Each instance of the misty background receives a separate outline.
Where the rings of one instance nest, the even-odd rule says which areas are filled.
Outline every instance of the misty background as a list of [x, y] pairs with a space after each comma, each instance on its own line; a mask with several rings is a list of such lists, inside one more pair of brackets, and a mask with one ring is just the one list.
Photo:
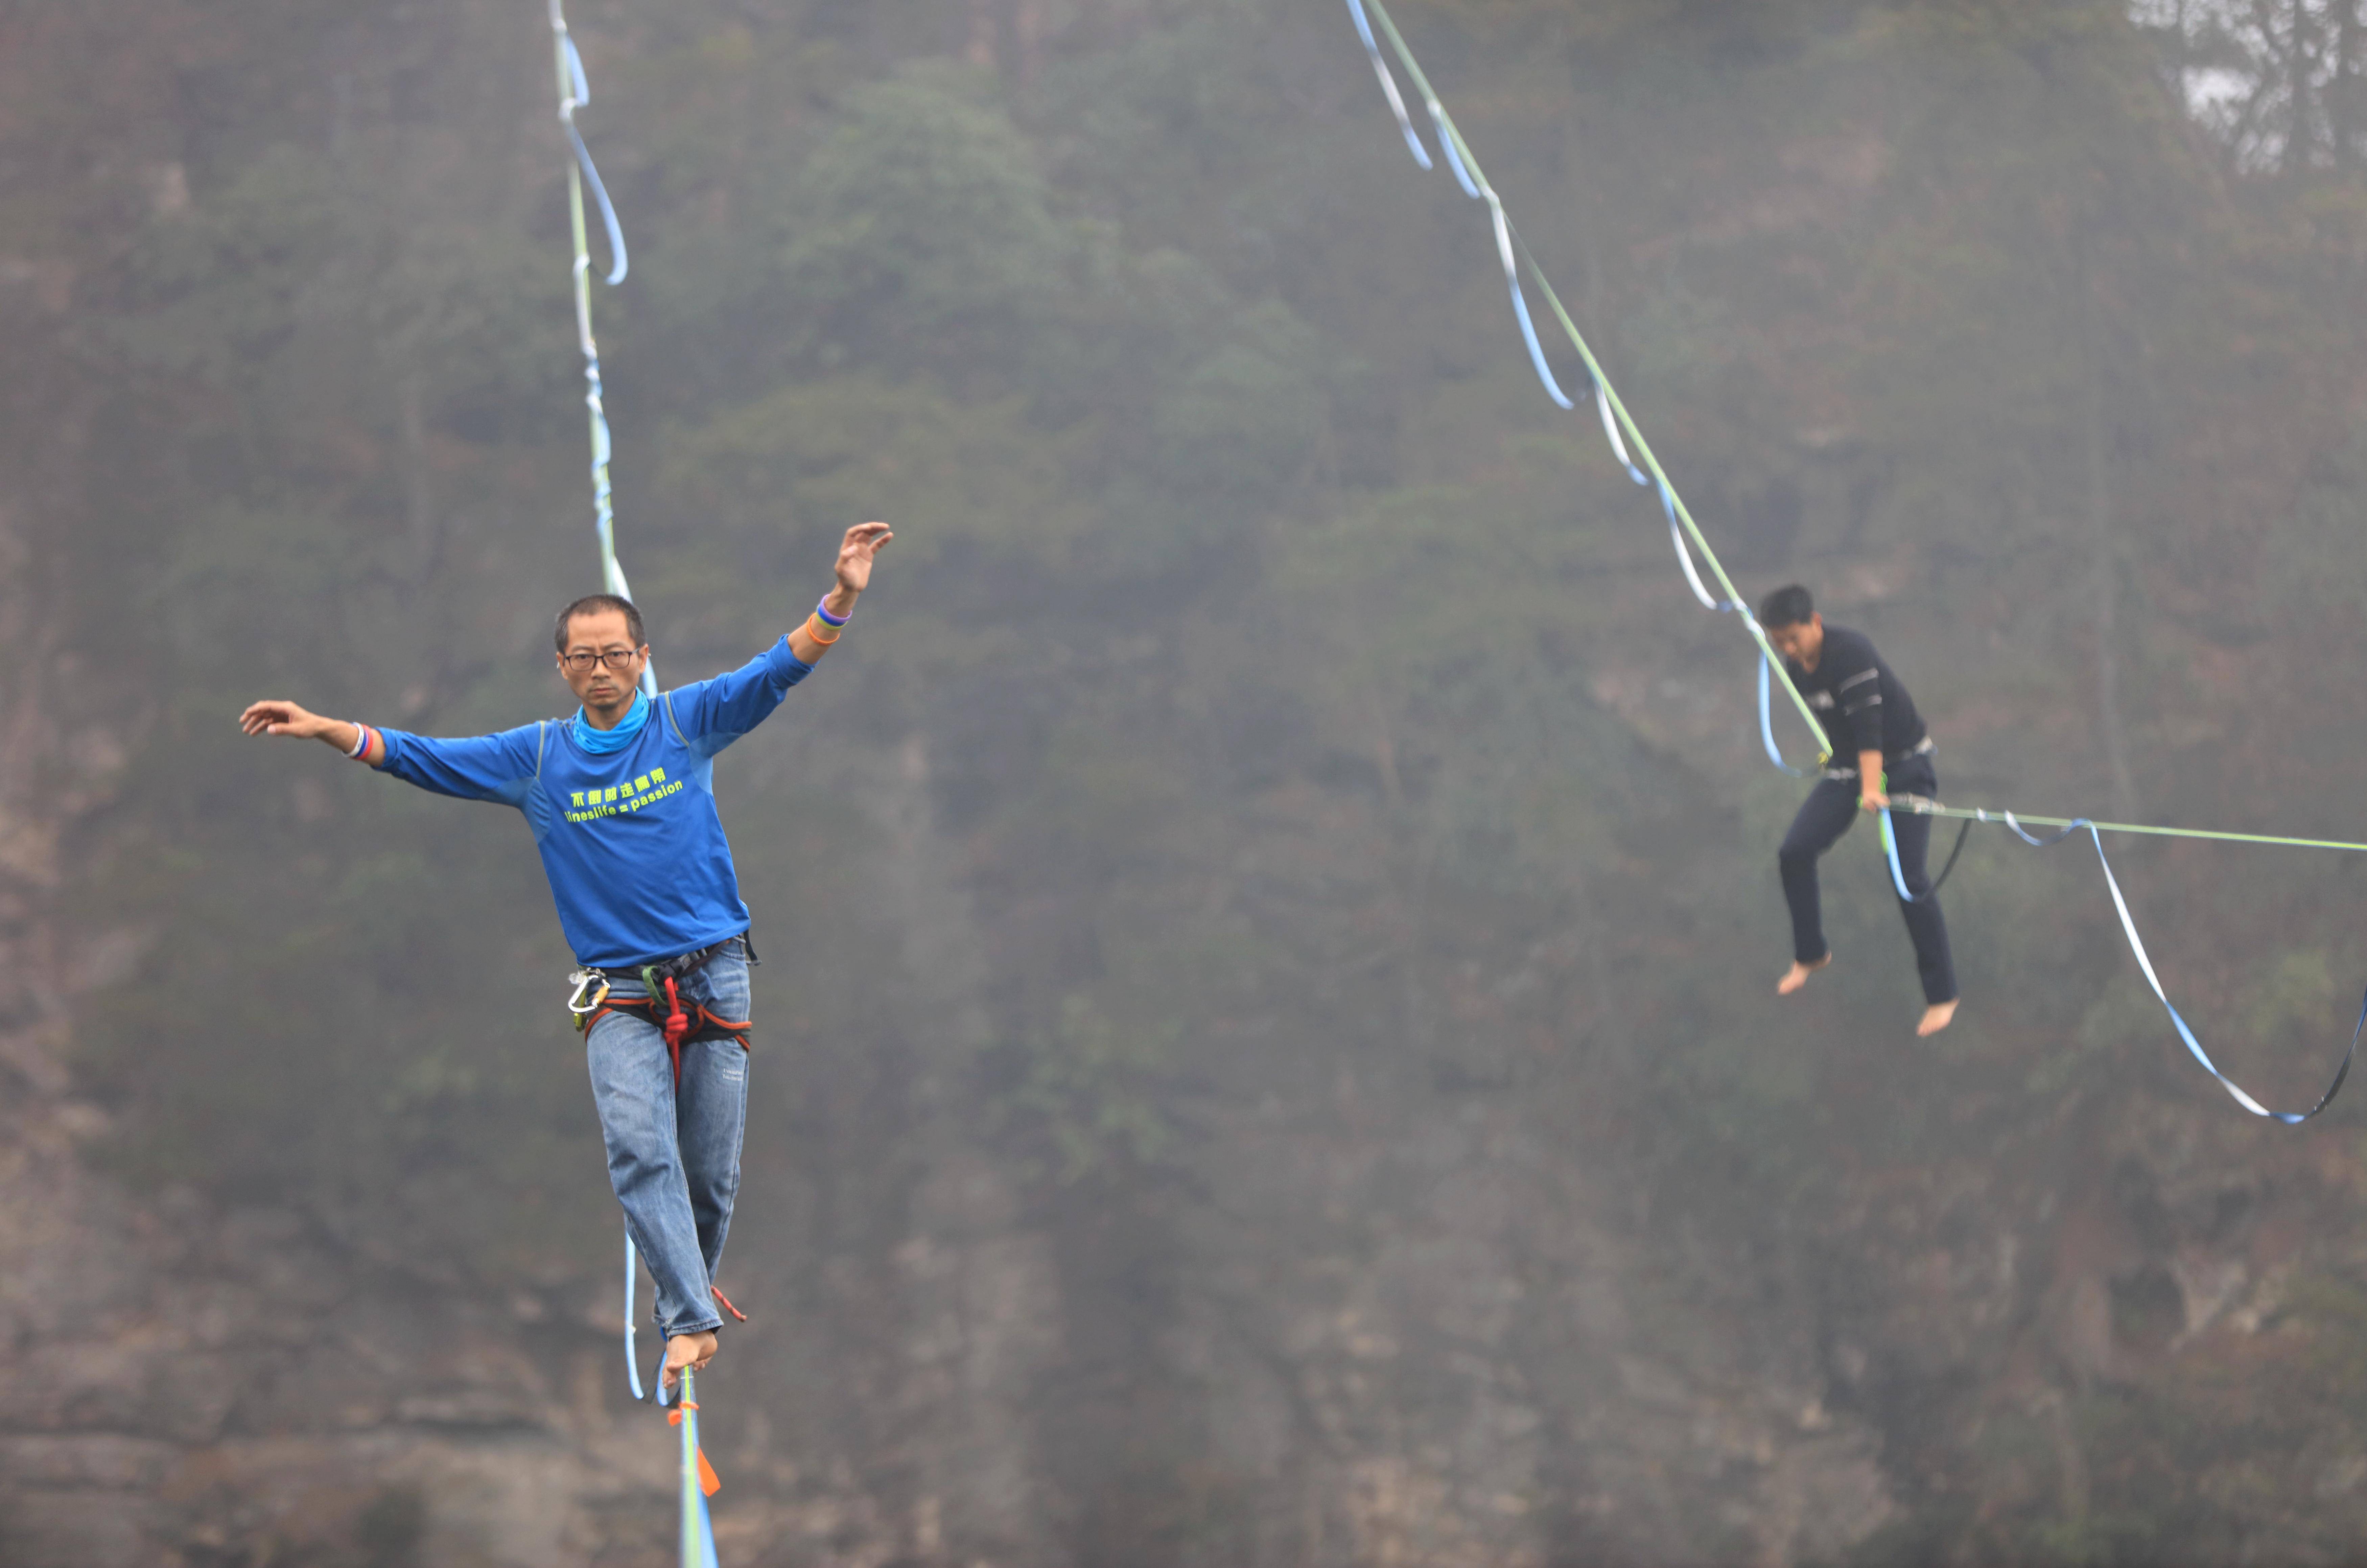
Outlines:
[[[2189, 1061], [2134, 967], [2085, 845], [2040, 853], [1979, 828], [1944, 893], [1966, 1002], [1931, 1043], [1874, 834], [1854, 832], [1826, 862], [1836, 968], [1791, 1003], [1774, 847], [1800, 790], [1758, 754], [1749, 642], [1692, 604], [1654, 502], [1534, 381], [1479, 205], [1411, 163], [1337, 0], [575, 0], [594, 97], [578, 118], [621, 212], [634, 270], [593, 301], [617, 449], [618, 541], [670, 683], [742, 663], [803, 616], [849, 523], [898, 530], [846, 644], [718, 770], [762, 964], [744, 1186], [721, 1283], [750, 1314], [701, 1388], [722, 1562], [804, 1568], [2347, 1562], [2367, 1535], [2367, 1155], [2353, 1099], [2299, 1131], [2247, 1118]], [[549, 27], [538, 0], [0, 0], [0, 1562], [20, 1568], [656, 1564], [672, 1561], [670, 1433], [622, 1387], [614, 1212], [544, 881], [523, 824], [234, 728], [257, 697], [436, 734], [475, 733], [570, 710], [546, 642], [557, 606], [597, 585]], [[1880, 645], [1931, 721], [1951, 802], [2355, 840], [2367, 649], [2367, 10], [2359, 0], [1404, 0], [1399, 21], [1744, 592], [1797, 579]], [[2367, 963], [2352, 857], [2117, 841], [2114, 859], [2164, 979], [2224, 1068], [2272, 1106], [2305, 1107], [2332, 1071]]]

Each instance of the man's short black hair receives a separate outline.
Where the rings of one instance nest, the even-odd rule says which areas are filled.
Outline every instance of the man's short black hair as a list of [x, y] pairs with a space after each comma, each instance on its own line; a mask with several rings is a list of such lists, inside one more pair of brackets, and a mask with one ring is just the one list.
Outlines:
[[554, 630], [555, 650], [565, 653], [570, 626], [574, 618], [608, 612], [621, 612], [626, 618], [632, 644], [637, 649], [646, 644], [646, 636], [642, 619], [636, 607], [629, 600], [612, 594], [601, 593], [583, 597], [572, 602], [560, 612]]
[[1815, 611], [1809, 589], [1795, 583], [1780, 587], [1768, 594], [1760, 604], [1759, 618], [1762, 626], [1771, 629], [1807, 624]]

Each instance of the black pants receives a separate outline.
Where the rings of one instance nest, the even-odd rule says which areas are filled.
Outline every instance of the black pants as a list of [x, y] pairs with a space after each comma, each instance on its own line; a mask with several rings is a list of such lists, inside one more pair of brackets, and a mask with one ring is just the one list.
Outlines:
[[[1829, 952], [1822, 931], [1817, 859], [1846, 833], [1861, 813], [1858, 778], [1821, 778], [1799, 809], [1779, 851], [1779, 869], [1794, 927], [1795, 961], [1813, 965]], [[1892, 820], [1904, 881], [1913, 899], [1899, 904], [1914, 949], [1926, 1002], [1934, 1005], [1956, 999], [1957, 990], [1944, 919], [1932, 890], [1926, 861], [1932, 818], [1895, 810]], [[1888, 792], [1936, 797], [1936, 774], [1927, 754], [1892, 761], [1888, 767]]]

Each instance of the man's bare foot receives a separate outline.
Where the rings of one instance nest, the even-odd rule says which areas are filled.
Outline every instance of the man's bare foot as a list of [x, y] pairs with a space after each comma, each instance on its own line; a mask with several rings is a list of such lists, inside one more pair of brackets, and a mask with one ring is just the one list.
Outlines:
[[1958, 1000], [1953, 999], [1946, 1002], [1928, 1006], [1917, 1028], [1918, 1038], [1928, 1038], [1949, 1027], [1957, 1009]]
[[1829, 950], [1822, 959], [1812, 964], [1794, 962], [1777, 983], [1778, 995], [1790, 995], [1800, 990], [1812, 973], [1828, 966], [1834, 960]]
[[667, 1341], [666, 1357], [661, 1378], [661, 1387], [671, 1390], [677, 1385], [684, 1368], [695, 1373], [703, 1370], [715, 1355], [719, 1346], [718, 1335], [713, 1330], [695, 1334], [673, 1336]]

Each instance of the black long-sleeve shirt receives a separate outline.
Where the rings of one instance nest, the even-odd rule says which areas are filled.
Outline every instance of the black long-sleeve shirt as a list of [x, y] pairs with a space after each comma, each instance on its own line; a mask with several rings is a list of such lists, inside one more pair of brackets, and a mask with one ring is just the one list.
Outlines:
[[1879, 751], [1887, 758], [1900, 756], [1924, 741], [1927, 732], [1910, 697], [1864, 634], [1827, 622], [1818, 667], [1812, 672], [1788, 658], [1784, 667], [1823, 725], [1836, 767], [1852, 767], [1860, 751]]

